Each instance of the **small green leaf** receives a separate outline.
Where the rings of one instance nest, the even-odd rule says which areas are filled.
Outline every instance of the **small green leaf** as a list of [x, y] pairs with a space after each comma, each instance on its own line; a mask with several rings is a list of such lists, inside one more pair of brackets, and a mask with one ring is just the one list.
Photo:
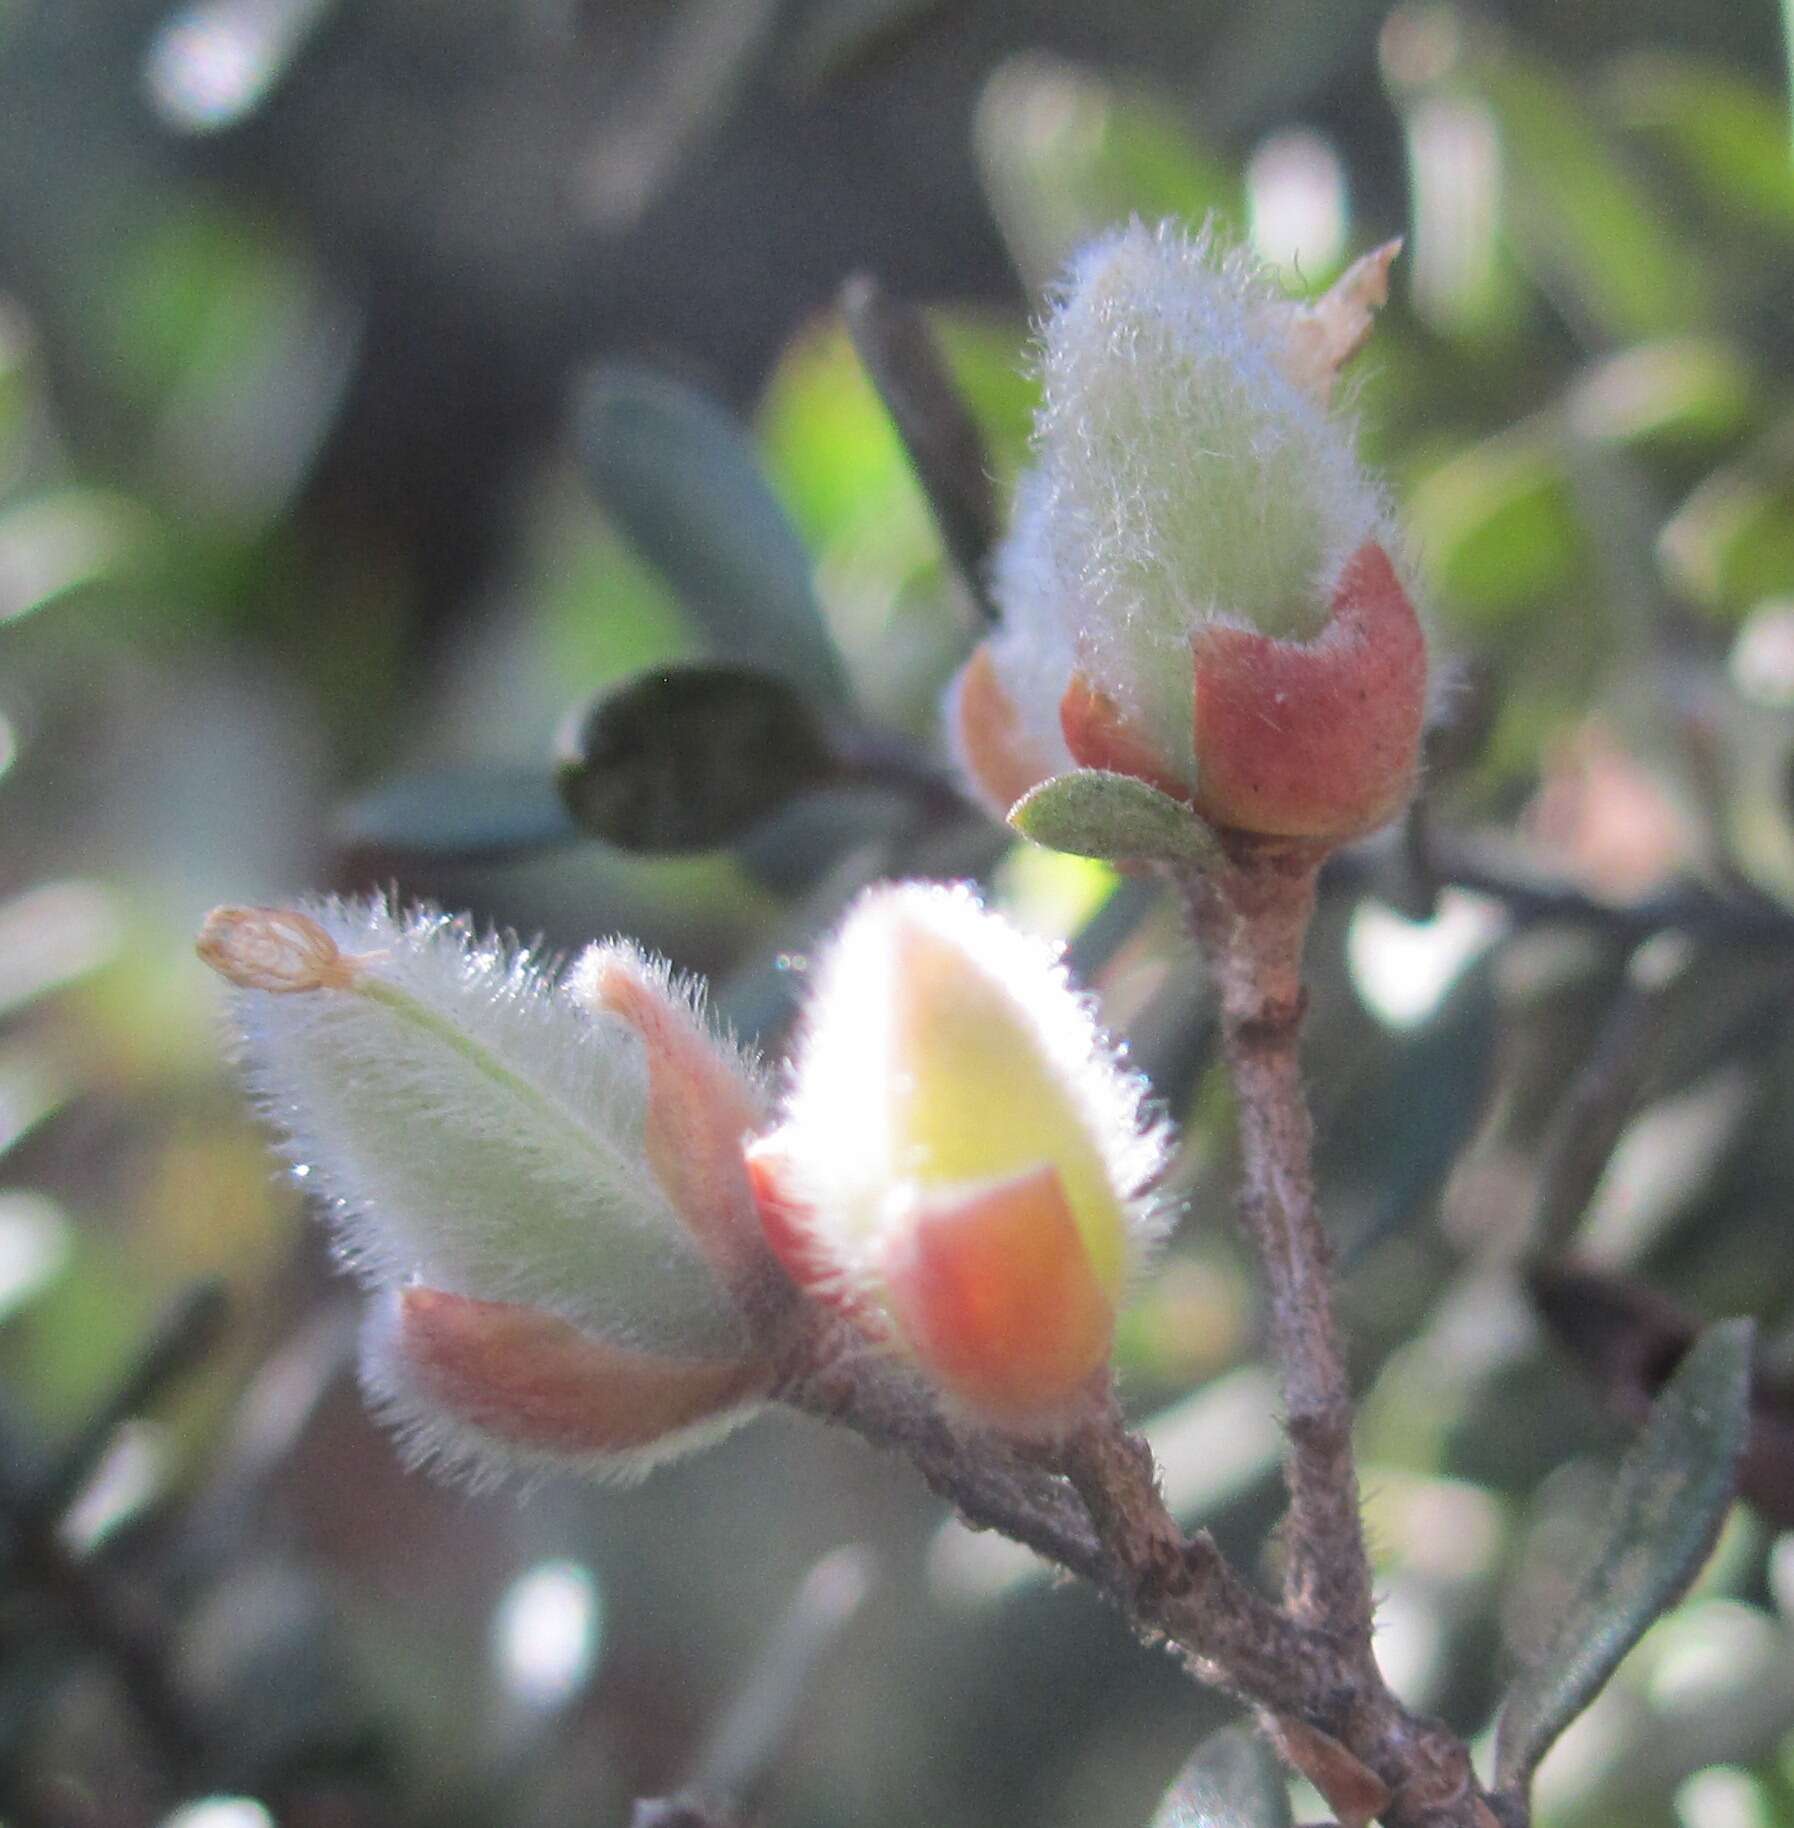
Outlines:
[[1682, 1595], [1710, 1551], [1735, 1491], [1737, 1465], [1747, 1437], [1753, 1326], [1747, 1319], [1713, 1325], [1697, 1340], [1655, 1402], [1648, 1422], [1618, 1468], [1602, 1541], [1542, 1656], [1511, 1685], [1497, 1729], [1496, 1779], [1501, 1787], [1525, 1784], [1555, 1740], [1595, 1696], [1648, 1627]]
[[1010, 810], [1009, 823], [1029, 840], [1060, 851], [1110, 861], [1198, 862], [1212, 855], [1216, 844], [1209, 829], [1187, 806], [1133, 776], [1099, 770], [1076, 770], [1039, 783]]
[[354, 801], [336, 815], [337, 840], [346, 849], [455, 861], [491, 861], [522, 856], [576, 840], [581, 834], [557, 793], [554, 781], [546, 766], [530, 765], [517, 767], [444, 769], [396, 779]]
[[1292, 1821], [1287, 1784], [1272, 1752], [1248, 1728], [1231, 1727], [1209, 1736], [1195, 1751], [1162, 1800], [1149, 1828], [1287, 1828]]
[[724, 844], [807, 789], [825, 784], [839, 773], [838, 761], [801, 695], [783, 680], [736, 666], [698, 665], [653, 670], [606, 691], [577, 713], [563, 741], [557, 776], [562, 801], [582, 830], [628, 850], [664, 853], [705, 849]]
[[742, 427], [718, 403], [650, 369], [620, 363], [603, 368], [583, 392], [576, 431], [586, 476], [601, 505], [670, 583], [718, 656], [766, 668], [810, 691], [838, 701], [847, 693], [840, 659], [822, 619], [813, 587], [810, 558], [762, 475], [752, 444]]

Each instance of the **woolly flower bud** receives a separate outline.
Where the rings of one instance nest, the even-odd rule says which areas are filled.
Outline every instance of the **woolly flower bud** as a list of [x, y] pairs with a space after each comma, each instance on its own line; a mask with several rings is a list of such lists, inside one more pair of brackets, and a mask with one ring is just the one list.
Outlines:
[[572, 1463], [592, 1473], [626, 1476], [737, 1421], [770, 1379], [768, 1355], [790, 1291], [763, 1244], [739, 1145], [766, 1117], [765, 1092], [746, 1063], [706, 1029], [693, 998], [661, 968], [622, 944], [593, 948], [563, 984], [534, 959], [432, 911], [398, 916], [384, 904], [331, 902], [306, 911], [222, 909], [208, 919], [198, 950], [231, 983], [248, 1078], [305, 1183], [326, 1203], [344, 1257], [379, 1294], [363, 1343], [364, 1383], [419, 1459], [440, 1461], [490, 1481], [510, 1466]]
[[1002, 1426], [1049, 1427], [1066, 1418], [1109, 1353], [1116, 1305], [1135, 1262], [1160, 1225], [1148, 1188], [1164, 1163], [1163, 1132], [1143, 1121], [1141, 1083], [1121, 1070], [1049, 950], [985, 911], [966, 890], [909, 885], [870, 890], [852, 910], [822, 970], [793, 1074], [788, 1124], [750, 1152], [769, 1238], [797, 1281], [894, 1338], [927, 1375], [975, 1416]]
[[1305, 308], [1283, 298], [1244, 255], [1166, 225], [1152, 232], [1136, 224], [1093, 245], [1076, 263], [1043, 327], [1044, 402], [1036, 434], [1037, 468], [1021, 487], [1013, 529], [993, 573], [1004, 623], [961, 673], [947, 715], [962, 765], [983, 798], [1005, 811], [1025, 788], [1076, 766], [1135, 776], [1190, 806], [1213, 824], [1281, 836], [1337, 839], [1387, 819], [1411, 790], [1425, 695], [1425, 644], [1388, 550], [1393, 538], [1382, 494], [1358, 462], [1349, 423], [1330, 407], [1337, 370], [1362, 344], [1385, 293], [1394, 243], [1359, 261], [1324, 298]]

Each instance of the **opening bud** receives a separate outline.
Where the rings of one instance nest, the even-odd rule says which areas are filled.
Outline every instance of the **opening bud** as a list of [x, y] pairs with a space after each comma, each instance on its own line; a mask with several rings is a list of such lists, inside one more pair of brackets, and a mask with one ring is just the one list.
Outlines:
[[1358, 461], [1350, 422], [1332, 406], [1338, 370], [1366, 341], [1398, 243], [1367, 256], [1310, 306], [1285, 299], [1244, 254], [1166, 224], [1151, 232], [1138, 223], [1093, 245], [1075, 264], [1043, 326], [1044, 402], [1036, 430], [1037, 468], [1025, 482], [993, 579], [1004, 622], [962, 672], [948, 707], [955, 748], [980, 797], [1004, 810], [1039, 781], [1078, 767], [1134, 776], [1219, 826], [1275, 836], [1341, 840], [1386, 821], [1412, 791], [1427, 690], [1424, 637], [1391, 553], [1396, 543], [1382, 493]]
[[789, 1302], [789, 1288], [764, 1244], [740, 1152], [743, 1133], [766, 1123], [766, 1092], [748, 1062], [704, 1025], [694, 998], [663, 968], [622, 944], [593, 949], [570, 988], [528, 953], [429, 910], [400, 916], [383, 902], [325, 903], [305, 911], [225, 910], [207, 920], [200, 953], [237, 988], [233, 1003], [248, 1078], [305, 1185], [325, 1203], [343, 1257], [397, 1314], [368, 1355], [370, 1389], [432, 1456], [491, 1466], [496, 1443], [511, 1443], [525, 1460], [645, 1452], [663, 1435], [732, 1414], [761, 1382]]
[[1141, 1083], [1123, 1071], [1049, 950], [982, 909], [967, 890], [909, 885], [872, 890], [855, 905], [823, 967], [794, 1069], [787, 1124], [753, 1156], [766, 1234], [795, 1280], [895, 1341], [946, 1393], [986, 1423], [1022, 1429], [1052, 1428], [1070, 1417], [1109, 1354], [1116, 1304], [1162, 1217], [1148, 1191], [1163, 1164], [1163, 1133], [1143, 1119]]

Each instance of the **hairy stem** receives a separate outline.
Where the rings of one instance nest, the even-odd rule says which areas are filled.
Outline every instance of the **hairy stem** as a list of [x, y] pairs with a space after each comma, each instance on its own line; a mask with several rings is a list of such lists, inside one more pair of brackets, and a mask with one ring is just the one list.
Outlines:
[[1087, 1507], [1099, 1537], [1126, 1577], [1119, 1597], [1130, 1619], [1148, 1636], [1167, 1638], [1184, 1653], [1197, 1677], [1253, 1705], [1301, 1715], [1327, 1707], [1339, 1680], [1329, 1645], [1288, 1618], [1242, 1580], [1206, 1532], [1187, 1538], [1164, 1504], [1153, 1456], [1146, 1442], [1126, 1429], [1112, 1395], [1106, 1392], [1102, 1407], [1057, 1448], [1057, 1461]]
[[1362, 1678], [1373, 1678], [1371, 1576], [1363, 1539], [1351, 1440], [1352, 1408], [1331, 1290], [1332, 1249], [1317, 1209], [1312, 1170], [1312, 1126], [1300, 1077], [1299, 1034], [1306, 1001], [1300, 969], [1321, 855], [1311, 846], [1234, 840], [1222, 866], [1180, 877], [1194, 932], [1206, 955], [1220, 994], [1224, 1047], [1236, 1088], [1244, 1172], [1240, 1215], [1264, 1266], [1274, 1355], [1281, 1371], [1288, 1445], [1285, 1467], [1291, 1506], [1286, 1531], [1286, 1597], [1293, 1616], [1336, 1640]]
[[1001, 1442], [980, 1440], [974, 1449], [947, 1421], [921, 1383], [845, 1321], [825, 1325], [797, 1340], [773, 1394], [794, 1408], [852, 1429], [877, 1448], [899, 1452], [912, 1460], [932, 1490], [950, 1502], [970, 1526], [1000, 1532], [1108, 1592], [1116, 1590], [1121, 1572], [1093, 1529], [1086, 1509], [1064, 1483]]
[[1203, 1679], [1252, 1704], [1303, 1714], [1323, 1704], [1333, 1659], [1322, 1639], [1296, 1625], [1242, 1581], [1206, 1535], [1187, 1541], [1162, 1504], [1150, 1449], [1126, 1431], [1112, 1405], [1054, 1449], [1028, 1447], [984, 1431], [962, 1429], [941, 1412], [928, 1388], [843, 1322], [801, 1340], [775, 1393], [794, 1407], [853, 1429], [874, 1446], [904, 1453], [971, 1528], [995, 1530], [1098, 1587], [1149, 1640], [1170, 1639], [1187, 1653]]

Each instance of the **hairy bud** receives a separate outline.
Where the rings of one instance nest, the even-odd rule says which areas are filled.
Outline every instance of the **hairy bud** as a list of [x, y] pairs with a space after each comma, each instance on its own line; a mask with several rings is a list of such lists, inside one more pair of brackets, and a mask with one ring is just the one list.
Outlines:
[[231, 981], [247, 1074], [300, 1176], [326, 1205], [342, 1256], [380, 1293], [363, 1358], [369, 1392], [399, 1423], [418, 1455], [468, 1467], [477, 1477], [556, 1460], [623, 1475], [738, 1416], [761, 1387], [791, 1291], [765, 1247], [740, 1150], [744, 1133], [767, 1122], [765, 1091], [743, 1058], [706, 1028], [693, 998], [661, 968], [624, 945], [594, 948], [565, 985], [529, 955], [430, 911], [399, 917], [383, 903], [329, 903], [305, 912], [221, 909], [206, 921], [200, 954]]
[[963, 671], [948, 707], [956, 750], [980, 796], [1006, 811], [1023, 790], [1074, 766], [1135, 776], [1219, 826], [1286, 837], [1343, 839], [1387, 820], [1412, 789], [1426, 690], [1424, 639], [1390, 553], [1394, 540], [1382, 493], [1358, 462], [1350, 425], [1331, 404], [1338, 369], [1366, 340], [1396, 246], [1368, 255], [1311, 307], [1285, 300], [1240, 251], [1222, 252], [1209, 235], [1135, 225], [1094, 245], [1076, 263], [1043, 327], [1044, 403], [1036, 434], [1037, 468], [1021, 487], [1013, 529], [994, 571], [1003, 624]]
[[822, 972], [794, 1072], [787, 1124], [753, 1154], [766, 1233], [796, 1281], [894, 1340], [945, 1392], [982, 1420], [1009, 1427], [1050, 1427], [1069, 1417], [1109, 1354], [1116, 1304], [1161, 1215], [1147, 1193], [1163, 1162], [1163, 1135], [1143, 1120], [1140, 1083], [1122, 1071], [1049, 951], [982, 909], [967, 891], [911, 885], [870, 891], [853, 909]]

